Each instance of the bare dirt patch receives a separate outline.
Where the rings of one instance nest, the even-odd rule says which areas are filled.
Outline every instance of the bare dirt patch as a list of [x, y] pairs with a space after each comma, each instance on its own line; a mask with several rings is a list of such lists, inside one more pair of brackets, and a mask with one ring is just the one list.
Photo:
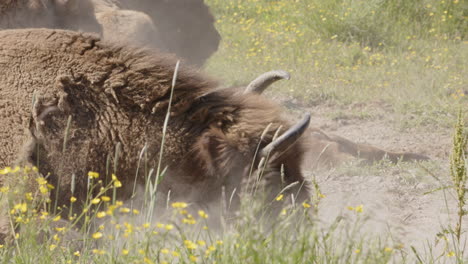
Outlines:
[[[305, 110], [312, 113], [311, 126], [318, 127], [327, 133], [332, 133], [356, 142], [370, 144], [383, 149], [393, 151], [407, 151], [425, 154], [430, 157], [431, 161], [418, 164], [411, 163], [395, 165], [390, 164], [361, 167], [357, 162], [326, 170], [310, 172], [312, 162], [306, 162], [305, 170], [309, 170], [308, 175], [315, 177], [322, 191], [326, 196], [320, 203], [318, 219], [327, 227], [338, 217], [342, 216], [353, 219], [359, 217], [365, 220], [360, 234], [373, 237], [377, 235], [390, 240], [390, 246], [396, 247], [403, 246], [403, 250], [410, 252], [410, 246], [423, 251], [428, 242], [434, 246], [438, 243], [435, 255], [448, 251], [443, 241], [436, 236], [449, 224], [455, 224], [455, 198], [447, 194], [452, 190], [430, 192], [444, 185], [449, 185], [449, 172], [448, 168], [452, 137], [452, 130], [448, 128], [430, 127], [423, 128], [419, 127], [400, 129], [398, 123], [399, 117], [387, 106], [351, 106], [337, 111], [336, 107], [322, 105], [317, 107], [307, 108], [289, 104], [295, 117]], [[346, 208], [363, 205], [363, 212], [359, 214]], [[439, 180], [430, 175], [428, 171], [434, 174]], [[288, 107], [288, 102], [284, 102]]]

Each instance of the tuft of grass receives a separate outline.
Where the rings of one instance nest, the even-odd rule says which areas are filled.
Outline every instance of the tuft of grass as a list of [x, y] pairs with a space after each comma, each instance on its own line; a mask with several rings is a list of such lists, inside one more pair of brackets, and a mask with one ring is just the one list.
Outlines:
[[462, 111], [460, 110], [455, 128], [455, 131], [453, 139], [453, 148], [450, 163], [450, 173], [457, 199], [458, 217], [454, 232], [459, 243], [462, 232], [462, 219], [467, 213], [464, 207], [466, 203], [466, 185], [468, 177], [466, 149], [467, 145], [468, 138], [464, 130], [464, 121]]

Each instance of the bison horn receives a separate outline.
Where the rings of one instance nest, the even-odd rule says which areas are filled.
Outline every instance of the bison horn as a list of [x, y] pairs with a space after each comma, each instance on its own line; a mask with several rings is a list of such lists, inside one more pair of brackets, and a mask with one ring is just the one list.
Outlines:
[[249, 84], [246, 88], [244, 92], [244, 94], [251, 93], [251, 92], [260, 94], [269, 86], [273, 83], [281, 79], [284, 79], [289, 80], [291, 75], [287, 72], [282, 70], [273, 70], [275, 71], [270, 71], [262, 74], [259, 76]]
[[302, 135], [305, 131], [309, 125], [310, 121], [310, 114], [308, 113], [302, 120], [293, 126], [283, 134], [272, 142], [263, 148], [260, 153], [260, 156], [267, 157], [270, 153], [275, 152], [282, 152], [286, 150], [290, 146], [296, 142]]

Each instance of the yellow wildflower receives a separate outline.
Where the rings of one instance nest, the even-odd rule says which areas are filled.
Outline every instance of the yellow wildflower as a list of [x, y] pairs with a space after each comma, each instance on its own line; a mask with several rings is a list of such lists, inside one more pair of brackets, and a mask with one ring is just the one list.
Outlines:
[[42, 195], [43, 194], [47, 194], [48, 192], [47, 186], [46, 188], [44, 185], [41, 185], [39, 188], [39, 189]]
[[102, 218], [106, 216], [106, 212], [102, 211], [101, 211], [96, 214], [97, 218]]
[[199, 216], [205, 219], [209, 218], [208, 217], [208, 213], [207, 215], [203, 210], [199, 210], [198, 212]]
[[27, 204], [25, 203], [22, 203], [14, 205], [14, 209], [17, 211], [22, 211], [20, 212], [25, 213], [27, 210]]
[[33, 200], [33, 196], [31, 192], [29, 192], [25, 194], [25, 198], [30, 201]]
[[361, 204], [362, 205], [358, 205], [355, 209], [356, 212], [361, 213], [363, 212], [363, 205]]
[[174, 202], [173, 204], [172, 202], [172, 207], [174, 208], [178, 208], [182, 209], [187, 207], [188, 205], [187, 203], [181, 202]]
[[114, 184], [113, 184], [115, 188], [119, 188], [122, 187], [122, 183], [119, 181], [118, 180], [114, 181]]
[[185, 240], [184, 242], [184, 246], [185, 245], [187, 249], [194, 250], [198, 248], [197, 244], [196, 244], [189, 240]]
[[0, 170], [0, 174], [4, 175], [10, 172], [11, 172], [11, 167], [5, 167], [5, 168]]
[[178, 212], [182, 215], [187, 215], [188, 213], [188, 211], [184, 209], [183, 209]]
[[122, 213], [129, 213], [130, 211], [130, 209], [125, 207], [121, 208], [118, 210]]
[[277, 196], [275, 200], [277, 201], [281, 201], [283, 198], [284, 196], [285, 195], [281, 194]]
[[182, 222], [186, 224], [192, 225], [196, 224], [196, 220], [192, 218], [186, 218], [182, 219]]
[[99, 177], [99, 173], [97, 172], [90, 171], [89, 173], [88, 171], [88, 176], [90, 179], [97, 178]]
[[102, 238], [103, 234], [101, 232], [97, 232], [93, 234], [92, 235], [93, 240], [94, 239], [98, 239]]

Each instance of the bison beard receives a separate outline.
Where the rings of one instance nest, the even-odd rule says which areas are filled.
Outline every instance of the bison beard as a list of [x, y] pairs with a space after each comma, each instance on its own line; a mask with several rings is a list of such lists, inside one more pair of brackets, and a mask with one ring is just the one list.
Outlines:
[[[162, 137], [162, 128], [167, 108], [175, 62], [173, 59], [149, 50], [136, 50], [103, 42], [94, 36], [67, 31], [38, 29], [34, 30], [9, 30], [0, 32], [0, 97], [11, 99], [0, 101], [0, 116], [5, 125], [0, 128], [1, 144], [0, 155], [3, 159], [0, 166], [6, 166], [16, 161], [37, 163], [43, 176], [50, 173], [50, 182], [59, 190], [57, 204], [64, 205], [70, 200], [72, 175], [76, 175], [74, 196], [83, 202], [87, 192], [87, 171], [98, 171], [105, 183], [107, 157], [114, 157], [117, 143], [122, 147], [116, 163], [109, 166], [118, 168], [115, 172], [124, 186], [119, 194], [122, 200], [131, 196], [134, 182], [145, 184], [146, 175], [141, 171], [135, 176], [140, 161], [138, 157], [145, 146], [149, 167], [156, 164]], [[278, 186], [271, 186], [270, 198], [277, 196], [277, 191], [294, 182], [300, 183], [289, 191], [299, 202], [307, 199], [308, 186], [300, 170], [305, 141], [300, 136], [308, 125], [308, 115], [296, 127], [284, 120], [279, 107], [260, 95], [253, 93], [244, 93], [235, 88], [218, 89], [216, 84], [195, 70], [182, 67], [178, 74], [166, 137], [163, 164], [168, 166], [168, 170], [158, 189], [163, 195], [170, 191], [172, 200], [187, 200], [207, 207], [220, 202], [223, 189], [237, 201], [241, 188], [241, 183], [247, 176], [253, 161], [255, 169], [265, 155], [270, 157], [264, 165], [266, 180]], [[71, 122], [67, 135], [66, 148], [63, 152], [66, 126], [70, 116]], [[38, 96], [31, 114], [31, 105], [33, 94]], [[31, 141], [39, 146], [35, 148], [25, 148]], [[25, 155], [17, 157], [23, 148], [29, 150]], [[282, 182], [280, 175], [282, 167], [286, 173]], [[274, 134], [279, 130], [281, 135], [274, 141]], [[255, 156], [258, 145], [261, 151]], [[50, 196], [55, 199], [56, 193]]]

